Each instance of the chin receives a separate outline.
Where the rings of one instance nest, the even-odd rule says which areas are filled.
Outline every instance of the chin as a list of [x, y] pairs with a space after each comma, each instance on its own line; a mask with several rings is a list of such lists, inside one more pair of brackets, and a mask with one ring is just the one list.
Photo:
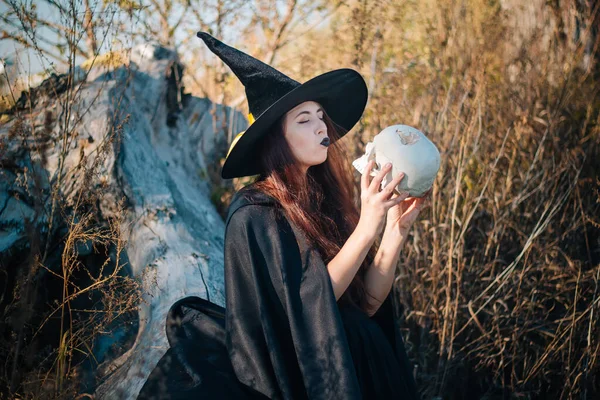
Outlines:
[[312, 167], [313, 166], [314, 166], [322, 164], [327, 160], [327, 153], [325, 153], [323, 157], [319, 157], [318, 159], [314, 159], [307, 163]]

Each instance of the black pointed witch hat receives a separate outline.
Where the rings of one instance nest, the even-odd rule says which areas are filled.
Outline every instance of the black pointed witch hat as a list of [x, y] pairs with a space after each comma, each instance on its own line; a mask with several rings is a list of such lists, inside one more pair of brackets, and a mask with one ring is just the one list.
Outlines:
[[310, 100], [319, 102], [333, 122], [345, 129], [339, 133], [344, 135], [358, 122], [365, 108], [368, 96], [367, 86], [362, 76], [355, 70], [346, 68], [330, 71], [315, 77], [301, 84], [266, 64], [247, 54], [227, 45], [205, 32], [198, 32], [197, 36], [203, 40], [210, 50], [228, 65], [244, 86], [249, 106], [249, 127], [234, 138], [227, 154], [221, 173], [223, 179], [261, 174], [262, 167], [257, 146], [276, 120], [288, 111], [299, 104]]

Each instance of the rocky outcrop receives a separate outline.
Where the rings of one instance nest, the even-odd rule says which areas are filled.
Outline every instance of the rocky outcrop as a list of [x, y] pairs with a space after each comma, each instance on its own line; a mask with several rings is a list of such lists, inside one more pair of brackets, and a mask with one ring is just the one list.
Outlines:
[[[183, 296], [196, 295], [224, 306], [223, 245], [224, 222], [210, 200], [211, 185], [208, 172], [226, 151], [230, 136], [245, 128], [247, 123], [243, 115], [204, 99], [183, 94], [181, 84], [182, 68], [175, 53], [165, 48], [146, 44], [132, 49], [130, 53], [114, 53], [99, 60], [97, 64], [79, 66], [72, 76], [80, 84], [76, 90], [68, 90], [67, 76], [53, 76], [18, 101], [11, 115], [27, 112], [34, 128], [25, 140], [15, 133], [17, 118], [10, 119], [0, 127], [5, 146], [2, 156], [2, 178], [0, 185], [0, 256], [14, 254], [27, 246], [26, 224], [48, 231], [48, 213], [36, 211], [28, 200], [27, 182], [23, 185], [23, 170], [38, 178], [37, 190], [46, 193], [59, 180], [62, 199], [67, 203], [78, 201], [74, 196], [83, 183], [81, 175], [68, 173], [82, 160], [89, 165], [98, 161], [99, 183], [105, 192], [100, 207], [103, 218], [110, 218], [114, 213], [117, 200], [126, 197], [126, 220], [121, 226], [130, 273], [141, 281], [144, 289], [144, 301], [139, 307], [139, 326], [134, 345], [118, 358], [104, 362], [98, 371], [102, 382], [96, 390], [96, 398], [135, 398], [150, 372], [166, 350], [165, 317], [170, 306]], [[39, 159], [29, 159], [27, 139], [43, 150]], [[60, 133], [73, 127], [70, 142], [60, 141]], [[96, 155], [102, 147], [104, 156], [99, 160]], [[113, 135], [110, 146], [106, 149], [107, 137]], [[226, 130], [218, 128], [225, 121]]]

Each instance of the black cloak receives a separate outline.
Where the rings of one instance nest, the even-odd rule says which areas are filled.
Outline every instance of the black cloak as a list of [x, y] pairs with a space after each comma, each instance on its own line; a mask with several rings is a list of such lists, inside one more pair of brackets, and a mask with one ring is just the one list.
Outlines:
[[237, 192], [232, 199], [226, 220], [224, 251], [226, 302], [226, 309], [199, 297], [187, 297], [176, 302], [168, 313], [166, 329], [170, 347], [150, 374], [137, 399], [268, 399], [408, 399], [419, 398], [401, 336], [395, 326], [392, 291], [372, 318], [354, 306], [338, 306], [325, 264], [315, 248], [308, 246], [304, 235], [288, 220], [276, 201], [249, 185]]

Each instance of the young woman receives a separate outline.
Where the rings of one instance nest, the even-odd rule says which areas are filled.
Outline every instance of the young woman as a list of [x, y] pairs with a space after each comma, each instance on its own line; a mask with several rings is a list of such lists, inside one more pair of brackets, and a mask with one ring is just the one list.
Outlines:
[[367, 92], [364, 80], [356, 71], [345, 69], [330, 71], [301, 84], [246, 54], [226, 45], [204, 32], [198, 32], [208, 47], [232, 68], [245, 87], [250, 109], [250, 127], [235, 138], [228, 152], [222, 172], [223, 178], [257, 175], [256, 181], [236, 192], [230, 204], [226, 221], [224, 248], [226, 309], [197, 297], [182, 299], [171, 308], [167, 324], [167, 333], [171, 347], [153, 371], [140, 394], [141, 398], [186, 398], [313, 399], [411, 399], [418, 395], [402, 339], [395, 327], [392, 286], [397, 261], [409, 229], [426, 203], [426, 198], [409, 198], [407, 193], [396, 194], [393, 190], [404, 176], [398, 176], [381, 190], [381, 182], [390, 169], [387, 165], [371, 180], [372, 162], [361, 177], [360, 212], [355, 202], [353, 178], [347, 154], [340, 140], [360, 118], [366, 104]]

